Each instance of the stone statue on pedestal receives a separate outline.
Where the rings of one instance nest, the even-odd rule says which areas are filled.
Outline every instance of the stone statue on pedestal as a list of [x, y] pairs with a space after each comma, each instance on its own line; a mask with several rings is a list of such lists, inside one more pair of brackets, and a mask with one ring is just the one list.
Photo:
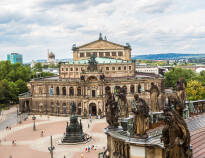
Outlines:
[[115, 100], [115, 99], [114, 95], [110, 92], [107, 93], [106, 109], [106, 119], [109, 125], [108, 128], [118, 128], [119, 123], [118, 122], [118, 118], [119, 117], [118, 110], [119, 112], [118, 108], [118, 104]]
[[176, 111], [182, 118], [183, 116], [183, 111], [185, 107], [181, 102], [179, 98], [176, 93], [174, 94], [172, 94], [168, 96], [168, 105], [171, 109]]
[[76, 105], [74, 101], [72, 101], [70, 105], [70, 109], [71, 115], [75, 115], [76, 111]]
[[138, 94], [135, 94], [134, 97], [133, 106], [132, 111], [135, 115], [134, 121], [133, 128], [134, 131], [133, 131], [135, 138], [136, 136], [139, 137], [146, 138], [147, 136], [146, 131], [148, 130], [149, 126], [148, 118], [149, 116], [149, 107], [144, 100], [144, 99], [141, 98], [140, 99]]
[[158, 88], [152, 81], [150, 90], [146, 90], [149, 92], [150, 92], [150, 96], [151, 110], [153, 112], [159, 112], [160, 110], [158, 101], [158, 97], [160, 93]]
[[186, 97], [186, 90], [185, 92], [186, 86], [186, 81], [184, 79], [180, 78], [177, 82], [176, 85], [176, 89], [178, 98], [180, 102], [183, 106], [185, 105]]
[[123, 87], [119, 89], [121, 90], [119, 91], [121, 92], [117, 93], [118, 101], [118, 105], [120, 113], [121, 118], [127, 118], [129, 115], [128, 111], [128, 107], [126, 95], [126, 91], [124, 87]]
[[71, 114], [70, 119], [70, 124], [69, 126], [67, 121], [66, 132], [63, 138], [62, 139], [62, 143], [75, 143], [84, 142], [85, 140], [85, 132], [84, 134], [82, 124], [80, 119], [80, 123], [78, 122], [78, 118], [79, 117], [75, 116], [76, 110], [76, 104], [73, 102], [71, 102], [70, 107]]
[[95, 55], [92, 54], [90, 57], [90, 60], [88, 62], [88, 69], [87, 67], [88, 71], [92, 72], [97, 71], [97, 62], [95, 58], [96, 58]]
[[187, 127], [186, 123], [182, 117], [168, 106], [166, 106], [164, 110], [164, 114], [165, 118], [164, 123], [165, 121], [165, 127], [164, 127], [162, 132], [162, 136], [161, 140], [164, 142], [165, 152], [165, 157], [168, 158], [191, 158], [192, 154], [190, 148], [190, 133]]

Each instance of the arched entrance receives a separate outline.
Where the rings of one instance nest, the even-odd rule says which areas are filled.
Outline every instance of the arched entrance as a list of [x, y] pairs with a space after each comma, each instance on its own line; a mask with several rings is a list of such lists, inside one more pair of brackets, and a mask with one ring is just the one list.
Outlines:
[[89, 106], [89, 114], [93, 115], [91, 116], [96, 116], [97, 114], [97, 108], [95, 103], [90, 103]]

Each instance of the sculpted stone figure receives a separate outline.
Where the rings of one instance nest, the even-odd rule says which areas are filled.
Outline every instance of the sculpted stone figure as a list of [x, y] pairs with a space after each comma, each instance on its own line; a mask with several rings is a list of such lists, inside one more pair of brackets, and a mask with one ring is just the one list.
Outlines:
[[162, 136], [161, 140], [164, 142], [165, 152], [165, 158], [191, 158], [190, 141], [190, 134], [188, 129], [186, 123], [181, 116], [169, 107], [166, 106], [164, 110], [164, 114], [165, 118], [164, 123], [165, 121], [165, 127], [164, 127], [162, 132]]
[[117, 103], [118, 104], [115, 100], [115, 99], [114, 95], [110, 92], [107, 94], [106, 109], [106, 119], [109, 125], [108, 129], [109, 128], [118, 128], [119, 123], [118, 122], [118, 117], [119, 117], [118, 113], [119, 109], [118, 111], [118, 107]]
[[92, 54], [90, 57], [90, 60], [88, 62], [88, 71], [92, 72], [97, 71], [97, 62], [95, 58], [96, 58], [95, 55]]
[[177, 95], [179, 99], [179, 100], [182, 105], [185, 105], [186, 97], [186, 90], [185, 92], [186, 85], [186, 81], [183, 79], [181, 78], [177, 81], [176, 86]]
[[124, 87], [120, 88], [120, 90], [118, 94], [117, 92], [118, 101], [118, 105], [120, 113], [121, 118], [127, 118], [129, 116], [128, 113], [128, 108], [126, 95], [126, 91]]
[[71, 115], [75, 115], [76, 111], [76, 105], [73, 100], [70, 105], [70, 107]]
[[160, 93], [158, 88], [152, 81], [150, 90], [148, 90], [146, 91], [150, 92], [150, 97], [151, 107], [151, 111], [154, 112], [159, 112], [160, 110], [158, 101], [158, 97]]
[[183, 116], [183, 114], [184, 106], [181, 102], [179, 98], [176, 93], [174, 93], [168, 96], [168, 105], [171, 109], [176, 111], [182, 118]]
[[147, 126], [149, 126], [148, 122], [149, 112], [149, 108], [144, 99], [140, 98], [139, 98], [138, 94], [135, 94], [134, 96], [134, 100], [132, 104], [133, 104], [134, 108], [132, 108], [132, 111], [135, 115], [133, 127], [134, 131], [134, 136], [147, 137], [146, 132], [147, 131], [149, 127]]

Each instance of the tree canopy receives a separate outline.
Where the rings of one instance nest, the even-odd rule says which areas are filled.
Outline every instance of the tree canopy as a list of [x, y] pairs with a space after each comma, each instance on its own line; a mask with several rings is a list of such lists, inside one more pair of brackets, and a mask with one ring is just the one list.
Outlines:
[[54, 76], [54, 74], [46, 72], [42, 72], [42, 71], [37, 75], [37, 70], [41, 70], [43, 68], [38, 65], [32, 70], [29, 66], [23, 65], [22, 65], [19, 63], [15, 64], [11, 64], [10, 61], [1, 61], [0, 64], [0, 105], [2, 104], [17, 103], [18, 101], [18, 95], [22, 93], [24, 93], [28, 91], [27, 82], [29, 82], [31, 78], [44, 77], [50, 76]]

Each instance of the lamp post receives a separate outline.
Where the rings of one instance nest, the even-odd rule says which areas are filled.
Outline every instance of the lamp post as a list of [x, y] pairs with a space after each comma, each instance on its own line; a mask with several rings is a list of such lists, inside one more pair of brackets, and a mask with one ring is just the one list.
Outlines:
[[34, 120], [33, 129], [34, 132], [36, 129], [35, 122], [36, 118], [34, 114], [32, 118]]
[[51, 145], [52, 146], [48, 147], [49, 152], [50, 150], [51, 158], [53, 158], [53, 151], [55, 148], [52, 143], [52, 135], [51, 138]]

